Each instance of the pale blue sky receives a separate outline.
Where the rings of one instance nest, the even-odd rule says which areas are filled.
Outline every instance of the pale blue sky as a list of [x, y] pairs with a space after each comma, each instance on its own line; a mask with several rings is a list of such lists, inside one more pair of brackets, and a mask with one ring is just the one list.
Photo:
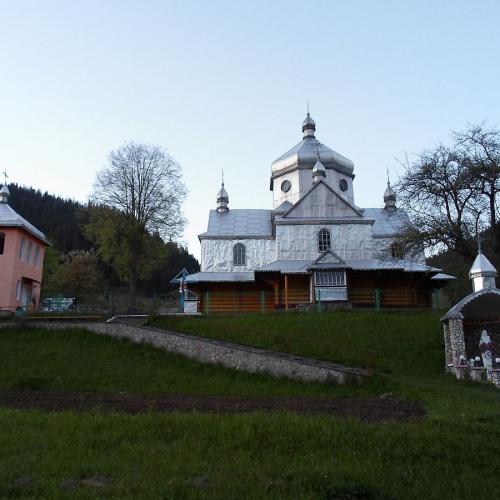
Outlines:
[[199, 257], [199, 245], [196, 235], [206, 230], [208, 210], [214, 207], [223, 167], [232, 208], [272, 208], [269, 180], [271, 162], [299, 141], [308, 97], [317, 127], [317, 138], [355, 162], [355, 202], [360, 206], [381, 206], [387, 166], [395, 179], [399, 168], [393, 157], [414, 153], [447, 138], [450, 129], [463, 129], [467, 123], [486, 120], [492, 125], [500, 124], [500, 2], [496, 1], [277, 1], [273, 2], [199, 1], [0, 1], [0, 170], [7, 168], [13, 181], [84, 201], [91, 190], [96, 170], [104, 164], [108, 151], [131, 139], [164, 145], [181, 164], [189, 192], [184, 211], [189, 221], [184, 238], [192, 252]]

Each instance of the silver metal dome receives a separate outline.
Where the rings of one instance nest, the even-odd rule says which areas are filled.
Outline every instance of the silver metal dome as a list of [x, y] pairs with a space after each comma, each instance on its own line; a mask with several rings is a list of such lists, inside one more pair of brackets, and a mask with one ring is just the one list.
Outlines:
[[325, 169], [318, 156], [318, 158], [313, 168], [312, 173], [313, 179], [316, 180], [320, 178], [321, 177], [325, 178], [326, 176], [326, 169]]
[[326, 169], [333, 169], [354, 178], [353, 172], [354, 166], [352, 161], [346, 158], [315, 139], [314, 132], [316, 127], [314, 121], [308, 113], [303, 123], [304, 138], [292, 148], [273, 162], [271, 166], [273, 179], [285, 173], [298, 169], [313, 169], [319, 155], [320, 161]]
[[8, 203], [8, 200], [10, 196], [10, 192], [7, 186], [8, 185], [3, 185], [3, 186], [0, 190], [0, 203]]
[[221, 187], [217, 194], [217, 200], [216, 198], [217, 206], [217, 210], [219, 213], [228, 212], [229, 208], [228, 209], [229, 197], [227, 191], [226, 191], [224, 186], [224, 182], [222, 179], [221, 186]]
[[480, 250], [469, 272], [469, 276], [472, 278], [475, 276], [496, 276], [497, 272], [495, 268], [491, 263]]

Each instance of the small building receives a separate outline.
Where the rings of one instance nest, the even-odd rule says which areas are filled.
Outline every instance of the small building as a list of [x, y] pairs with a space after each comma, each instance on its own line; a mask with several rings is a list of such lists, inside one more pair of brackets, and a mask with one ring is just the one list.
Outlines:
[[27, 310], [31, 307], [37, 307], [40, 299], [42, 276], [45, 248], [49, 244], [44, 234], [18, 214], [9, 206], [9, 199], [10, 193], [8, 188], [5, 184], [0, 190], [0, 311], [16, 312], [21, 309]]
[[480, 250], [469, 273], [473, 286], [473, 292], [465, 297], [449, 310], [441, 320], [443, 325], [444, 337], [446, 370], [454, 375], [459, 379], [470, 379], [476, 381], [493, 382], [500, 389], [500, 291], [496, 287], [496, 269]]
[[316, 137], [316, 124], [308, 112], [302, 126], [302, 140], [272, 163], [270, 184], [273, 200], [273, 209], [233, 209], [229, 207], [229, 196], [223, 181], [216, 198], [216, 208], [209, 212], [207, 231], [199, 236], [201, 244], [201, 271], [185, 278], [186, 301], [196, 301], [198, 312], [235, 312], [318, 307], [385, 307], [424, 308], [432, 306], [433, 292], [445, 284], [447, 277], [426, 264], [424, 254], [404, 255], [394, 240], [409, 220], [406, 212], [397, 206], [396, 195], [389, 182], [383, 196], [383, 206], [375, 208], [362, 208], [356, 204], [354, 193], [354, 163], [322, 143]]

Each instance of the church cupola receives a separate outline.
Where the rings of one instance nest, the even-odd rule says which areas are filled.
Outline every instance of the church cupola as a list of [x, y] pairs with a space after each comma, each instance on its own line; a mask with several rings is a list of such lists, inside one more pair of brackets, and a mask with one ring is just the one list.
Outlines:
[[387, 187], [384, 193], [384, 199], [385, 209], [389, 211], [395, 211], [396, 209], [396, 195], [390, 184], [389, 178], [387, 181]]
[[316, 162], [312, 170], [313, 182], [314, 183], [318, 182], [321, 178], [325, 179], [326, 177], [326, 170], [324, 166], [321, 162], [320, 160], [319, 153], [318, 153]]
[[496, 289], [496, 284], [495, 279], [497, 275], [496, 269], [481, 251], [479, 248], [478, 254], [469, 272], [469, 276], [473, 283], [473, 291], [477, 292], [484, 289]]
[[316, 126], [315, 122], [311, 117], [309, 111], [304, 121], [303, 122], [302, 129], [304, 138], [310, 138], [314, 139], [315, 138], [315, 134]]
[[222, 213], [227, 212], [229, 211], [228, 202], [229, 204], [229, 199], [227, 191], [226, 190], [225, 191], [223, 174], [222, 173], [222, 178], [221, 187], [217, 194], [217, 212]]
[[8, 185], [3, 185], [3, 186], [0, 190], [0, 203], [8, 203], [9, 198], [10, 196], [10, 192], [7, 186]]

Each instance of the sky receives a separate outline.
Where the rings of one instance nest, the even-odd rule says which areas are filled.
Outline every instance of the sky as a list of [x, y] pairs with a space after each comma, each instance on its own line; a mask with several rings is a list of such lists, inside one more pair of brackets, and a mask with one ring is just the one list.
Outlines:
[[128, 141], [147, 142], [165, 147], [181, 166], [188, 193], [183, 210], [188, 222], [182, 240], [198, 259], [201, 251], [197, 235], [206, 230], [209, 209], [214, 208], [223, 168], [231, 208], [273, 208], [269, 182], [271, 162], [301, 140], [307, 100], [317, 125], [316, 138], [355, 163], [354, 202], [361, 207], [381, 207], [387, 168], [395, 181], [402, 170], [397, 160], [448, 140], [450, 130], [462, 130], [470, 123], [486, 122], [493, 127], [500, 125], [500, 2], [496, 1], [303, 1], [101, 1], [0, 1], [0, 171], [7, 169], [10, 181], [86, 202], [98, 170], [105, 164], [108, 153]]

